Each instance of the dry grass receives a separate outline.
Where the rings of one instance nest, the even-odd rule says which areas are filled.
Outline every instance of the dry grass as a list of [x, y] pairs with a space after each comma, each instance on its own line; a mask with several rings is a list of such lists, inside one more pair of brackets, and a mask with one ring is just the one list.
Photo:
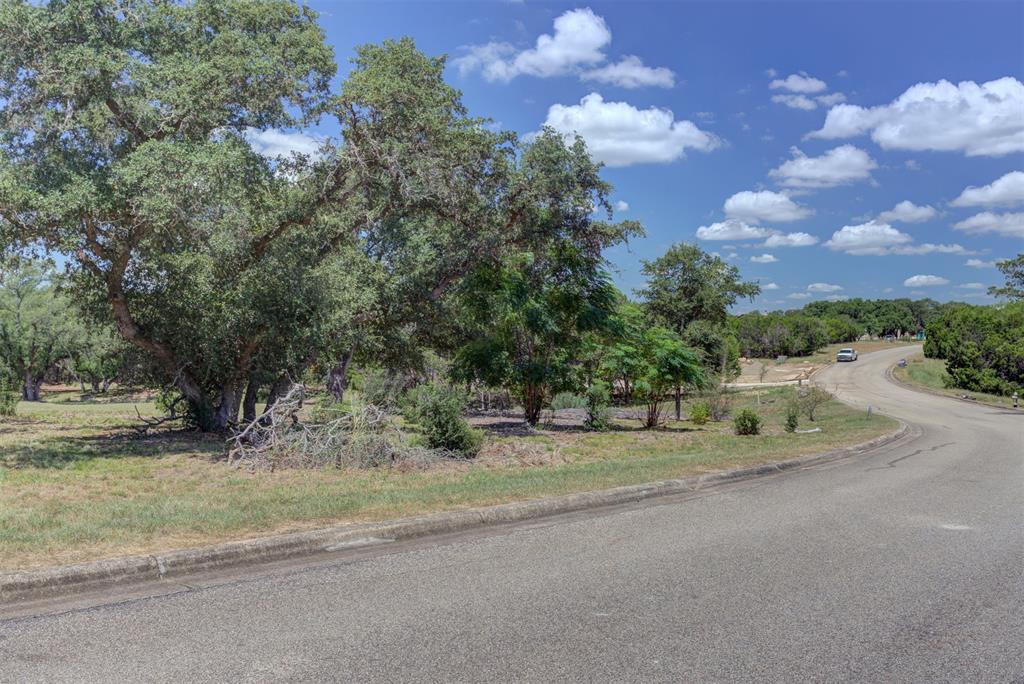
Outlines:
[[[638, 421], [619, 419], [617, 430], [600, 434], [581, 430], [572, 416], [536, 430], [525, 428], [514, 418], [476, 420], [489, 431], [486, 447], [474, 462], [448, 462], [426, 471], [321, 469], [250, 473], [229, 467], [222, 459], [224, 444], [220, 439], [179, 432], [166, 432], [139, 439], [134, 432], [136, 404], [144, 416], [156, 410], [138, 397], [109, 401], [80, 402], [69, 392], [50, 395], [44, 404], [19, 404], [18, 417], [0, 423], [0, 569], [26, 568], [162, 550], [348, 522], [370, 521], [442, 510], [500, 503], [677, 477], [798, 456], [864, 441], [894, 428], [894, 422], [881, 416], [869, 417], [834, 401], [825, 407], [819, 419], [820, 433], [788, 434], [782, 430], [782, 410], [791, 388], [763, 389], [759, 411], [765, 419], [765, 433], [756, 437], [736, 437], [727, 422], [696, 426], [684, 420], [653, 431], [640, 430]], [[734, 408], [758, 405], [755, 393], [738, 394]]]

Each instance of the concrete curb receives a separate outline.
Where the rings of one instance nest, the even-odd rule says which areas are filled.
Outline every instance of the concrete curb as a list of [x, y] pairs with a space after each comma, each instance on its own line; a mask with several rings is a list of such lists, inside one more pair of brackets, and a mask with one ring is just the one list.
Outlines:
[[700, 490], [719, 483], [739, 481], [817, 464], [870, 451], [901, 438], [909, 432], [908, 424], [901, 422], [895, 431], [861, 444], [779, 462], [757, 465], [729, 471], [547, 498], [375, 523], [339, 526], [187, 549], [27, 571], [0, 573], [0, 604], [68, 595], [115, 585], [157, 580], [208, 570], [320, 554], [466, 530], [503, 523], [509, 523], [641, 501], [646, 499]]

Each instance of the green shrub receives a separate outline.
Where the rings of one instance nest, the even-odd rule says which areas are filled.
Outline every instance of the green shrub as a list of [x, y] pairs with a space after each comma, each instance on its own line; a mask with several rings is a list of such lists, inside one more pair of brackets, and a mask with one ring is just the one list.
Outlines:
[[482, 431], [472, 428], [462, 414], [467, 402], [466, 394], [452, 387], [438, 384], [425, 384], [407, 392], [403, 404], [403, 414], [406, 419], [419, 425], [423, 432], [426, 445], [433, 449], [446, 449], [466, 457], [476, 456], [484, 440]]
[[570, 392], [560, 392], [554, 396], [550, 405], [552, 410], [571, 409], [587, 409], [587, 398], [575, 394]]
[[760, 433], [761, 423], [761, 418], [756, 412], [748, 408], [744, 408], [737, 412], [733, 419], [735, 433], [738, 435], [756, 435]]
[[785, 432], [793, 433], [797, 429], [799, 422], [799, 415], [800, 411], [799, 406], [794, 402], [792, 402], [787, 405], [786, 409], [784, 426]]
[[369, 369], [363, 373], [360, 389], [362, 401], [387, 410], [394, 408], [405, 384], [405, 379], [402, 375], [379, 369]]
[[598, 431], [604, 431], [611, 428], [610, 390], [606, 382], [596, 380], [588, 389], [585, 397], [587, 414], [584, 425], [588, 429]]
[[0, 384], [0, 416], [14, 416], [19, 397], [19, 393], [15, 390]]
[[711, 408], [707, 402], [702, 401], [694, 404], [690, 407], [689, 416], [691, 422], [697, 425], [704, 425], [710, 420], [711, 414]]

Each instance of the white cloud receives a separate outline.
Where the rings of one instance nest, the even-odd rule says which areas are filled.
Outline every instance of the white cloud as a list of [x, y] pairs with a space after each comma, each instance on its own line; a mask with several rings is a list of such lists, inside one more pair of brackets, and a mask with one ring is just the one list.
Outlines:
[[889, 253], [900, 255], [923, 255], [935, 253], [956, 254], [964, 255], [974, 253], [957, 244], [944, 244], [922, 243], [922, 244], [897, 247], [893, 247]]
[[786, 234], [776, 234], [768, 237], [763, 246], [771, 248], [782, 247], [799, 247], [810, 246], [818, 243], [818, 238], [810, 234], [803, 232], [794, 232]]
[[958, 285], [957, 287], [962, 289], [973, 290], [979, 290], [986, 289], [986, 286], [984, 284], [976, 282], [971, 282]]
[[831, 301], [845, 301], [849, 299], [849, 296], [843, 295], [834, 294], [825, 298]]
[[934, 83], [920, 83], [913, 86], [888, 105], [867, 108], [848, 104], [837, 105], [828, 112], [823, 127], [808, 136], [827, 139], [846, 138], [869, 133], [874, 141], [885, 149], [961, 151], [970, 156], [997, 156], [1024, 151], [1024, 84], [1011, 76], [980, 84], [970, 81], [963, 81], [956, 85], [944, 80]]
[[883, 212], [878, 216], [878, 220], [883, 223], [897, 222], [910, 223], [917, 223], [926, 221], [936, 216], [937, 212], [931, 205], [918, 206], [909, 201], [905, 200], [897, 204], [893, 209]]
[[778, 260], [774, 255], [766, 253], [758, 256], [752, 256], [750, 259], [751, 262], [764, 264], [777, 262]]
[[298, 132], [288, 133], [276, 129], [260, 130], [253, 128], [248, 128], [243, 135], [257, 153], [267, 157], [290, 156], [293, 152], [317, 157], [322, 141], [310, 135]]
[[705, 240], [715, 241], [736, 240], [757, 239], [771, 236], [772, 230], [754, 225], [735, 219], [725, 219], [727, 220], [706, 226], [700, 226], [696, 232], [697, 238]]
[[834, 92], [829, 94], [816, 96], [815, 100], [819, 103], [825, 106], [832, 106], [846, 101], [846, 97], [844, 93], [840, 92]]
[[809, 157], [796, 147], [791, 148], [792, 159], [769, 172], [770, 176], [778, 179], [783, 186], [794, 188], [828, 188], [870, 178], [870, 171], [877, 168], [877, 163], [864, 151], [851, 145], [844, 145], [832, 149], [817, 157]]
[[789, 299], [801, 300], [810, 298], [811, 296], [810, 294], [803, 292], [795, 292], [788, 295]]
[[831, 106], [845, 101], [846, 97], [844, 93], [838, 92], [816, 96], [812, 98], [801, 94], [778, 94], [771, 97], [772, 102], [786, 105], [787, 107], [809, 111], [815, 110], [820, 104], [826, 106]]
[[770, 78], [775, 78], [778, 74], [777, 70], [773, 68], [769, 68], [764, 71], [764, 74]]
[[577, 133], [585, 139], [594, 158], [611, 166], [627, 166], [640, 163], [667, 163], [683, 157], [687, 148], [708, 151], [722, 145], [718, 137], [701, 130], [689, 120], [675, 121], [672, 111], [653, 107], [641, 110], [625, 102], [605, 102], [600, 94], [592, 93], [583, 98], [578, 105], [551, 105], [544, 124], [567, 136]]
[[840, 291], [844, 289], [842, 286], [827, 283], [818, 282], [807, 285], [807, 291], [814, 293], [832, 293]]
[[817, 103], [813, 100], [803, 95], [785, 94], [772, 95], [771, 101], [778, 104], [783, 104], [790, 108], [810, 111], [817, 108]]
[[970, 233], [994, 233], [1009, 237], [1024, 237], [1024, 212], [996, 214], [987, 211], [979, 213], [953, 225], [955, 229]]
[[728, 217], [755, 223], [762, 221], [781, 222], [800, 220], [814, 214], [812, 210], [797, 204], [784, 194], [770, 191], [741, 191], [733, 195], [726, 200], [723, 207], [725, 212]]
[[949, 283], [949, 280], [943, 277], [932, 275], [917, 275], [907, 278], [904, 282], [904, 286], [909, 287], [924, 287], [945, 285]]
[[965, 263], [966, 266], [974, 268], [995, 268], [996, 266], [995, 261], [985, 261], [978, 259], [968, 259]]
[[627, 212], [630, 208], [629, 203], [623, 200], [617, 200], [614, 205], [614, 210], [620, 212]]
[[913, 159], [909, 159], [904, 162], [905, 168], [912, 171], [916, 171], [921, 169], [920, 163]]
[[470, 46], [467, 54], [453, 61], [462, 74], [479, 70], [487, 81], [509, 81], [521, 74], [542, 77], [558, 76], [573, 72], [581, 67], [596, 65], [604, 61], [605, 55], [602, 50], [611, 42], [611, 32], [602, 17], [598, 16], [588, 8], [567, 11], [554, 19], [554, 35], [544, 34], [538, 37], [533, 48], [518, 52], [508, 43], [491, 42], [484, 45]]
[[839, 251], [858, 256], [867, 255], [881, 255], [888, 254], [892, 248], [906, 245], [912, 242], [911, 236], [893, 228], [887, 224], [870, 221], [866, 223], [852, 226], [846, 226], [833, 233], [832, 237], [823, 245], [834, 251]]
[[1024, 202], [1024, 171], [1013, 171], [997, 179], [988, 185], [978, 187], [972, 186], [967, 187], [960, 195], [949, 204], [953, 206], [962, 207], [985, 206], [989, 207], [1000, 206], [1011, 206]]
[[762, 291], [769, 291], [778, 290], [779, 286], [774, 282], [770, 282], [760, 286]]
[[769, 89], [781, 89], [796, 93], [815, 93], [823, 91], [827, 89], [827, 84], [819, 79], [812, 77], [805, 73], [801, 72], [800, 74], [792, 74], [783, 79], [777, 79], [772, 81], [769, 85]]
[[671, 88], [675, 86], [675, 73], [669, 69], [664, 67], [651, 68], [645, 65], [639, 57], [633, 56], [625, 56], [618, 61], [601, 67], [583, 72], [580, 77], [584, 80], [591, 80], [611, 84], [630, 89], [648, 86]]

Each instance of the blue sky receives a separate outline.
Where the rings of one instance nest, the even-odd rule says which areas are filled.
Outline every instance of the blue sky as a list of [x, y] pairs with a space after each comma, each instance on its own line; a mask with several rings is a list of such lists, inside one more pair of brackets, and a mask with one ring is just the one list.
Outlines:
[[987, 302], [983, 287], [1001, 281], [991, 262], [1018, 254], [1024, 243], [1024, 3], [631, 3], [309, 2], [318, 11], [344, 75], [355, 45], [408, 35], [428, 54], [449, 54], [448, 80], [461, 89], [472, 114], [493, 118], [501, 127], [526, 134], [546, 123], [585, 135], [595, 154], [610, 163], [604, 176], [615, 185], [614, 201], [624, 203], [618, 216], [642, 221], [649, 236], [610, 252], [620, 286], [628, 291], [642, 284], [639, 261], [656, 257], [675, 241], [694, 241], [737, 264], [745, 277], [776, 285], [747, 308], [790, 308], [821, 297], [921, 297]]

